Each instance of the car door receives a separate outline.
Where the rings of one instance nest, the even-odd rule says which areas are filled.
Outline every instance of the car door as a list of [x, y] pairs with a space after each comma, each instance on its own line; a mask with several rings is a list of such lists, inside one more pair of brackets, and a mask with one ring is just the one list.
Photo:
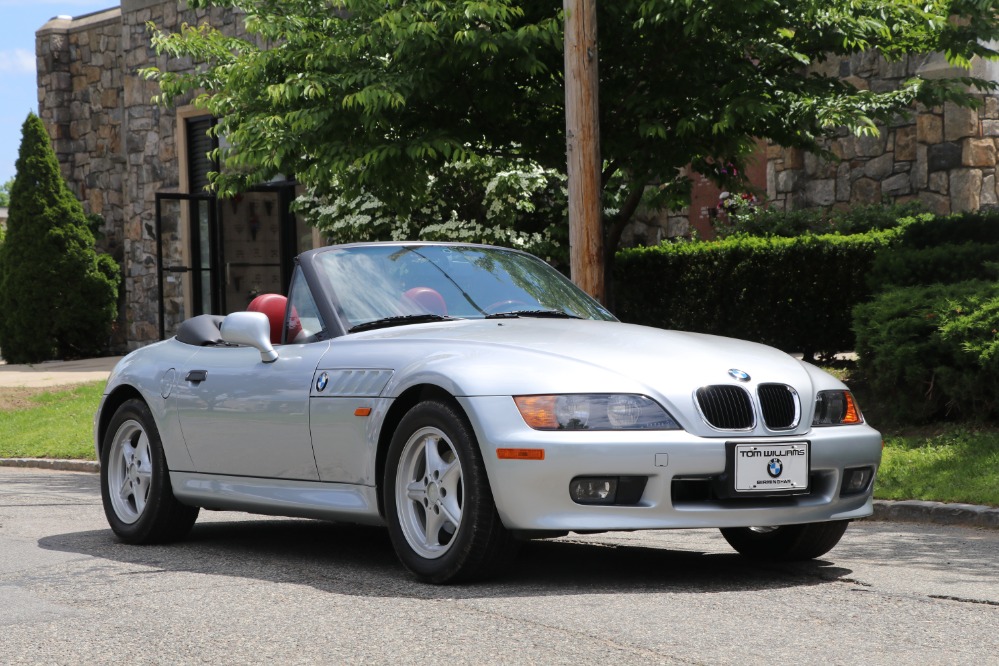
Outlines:
[[175, 394], [182, 431], [196, 470], [203, 473], [256, 477], [315, 480], [319, 478], [312, 447], [309, 422], [310, 391], [318, 363], [329, 347], [328, 341], [278, 346], [279, 357], [274, 363], [262, 363], [259, 350], [249, 347], [206, 347], [198, 351], [178, 372]]

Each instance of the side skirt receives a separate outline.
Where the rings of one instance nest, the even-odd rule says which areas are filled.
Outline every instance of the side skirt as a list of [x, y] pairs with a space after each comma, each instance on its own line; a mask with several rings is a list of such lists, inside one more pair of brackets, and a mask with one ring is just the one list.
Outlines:
[[183, 503], [212, 510], [230, 510], [269, 515], [323, 519], [372, 525], [385, 525], [378, 511], [377, 490], [374, 486], [219, 475], [184, 472], [170, 472], [171, 485], [176, 498]]

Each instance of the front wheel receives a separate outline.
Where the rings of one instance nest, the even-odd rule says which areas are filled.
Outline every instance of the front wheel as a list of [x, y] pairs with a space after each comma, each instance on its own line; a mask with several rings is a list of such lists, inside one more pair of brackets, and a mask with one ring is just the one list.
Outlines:
[[125, 542], [136, 544], [163, 543], [181, 538], [191, 529], [200, 509], [182, 504], [173, 496], [167, 465], [158, 431], [148, 406], [142, 400], [132, 399], [122, 404], [111, 419], [101, 450], [101, 487], [104, 510], [111, 529]]
[[465, 416], [452, 404], [434, 400], [420, 403], [404, 416], [393, 436], [388, 454], [383, 485], [383, 495], [390, 536], [397, 554], [404, 566], [423, 581], [437, 584], [484, 579], [499, 573], [515, 556], [516, 544], [498, 516], [478, 446]]
[[731, 546], [742, 555], [753, 559], [785, 561], [797, 561], [817, 558], [826, 553], [836, 546], [847, 529], [849, 520], [773, 527], [722, 528], [721, 533]]

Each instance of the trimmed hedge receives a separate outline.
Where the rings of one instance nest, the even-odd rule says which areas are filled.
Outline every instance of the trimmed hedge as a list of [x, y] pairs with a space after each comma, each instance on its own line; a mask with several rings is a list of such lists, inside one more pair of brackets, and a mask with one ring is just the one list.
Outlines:
[[917, 202], [903, 204], [858, 206], [840, 211], [828, 211], [817, 209], [807, 209], [786, 211], [775, 208], [755, 208], [748, 212], [715, 219], [714, 230], [717, 237], [722, 238], [734, 235], [773, 236], [794, 237], [804, 235], [818, 235], [831, 234], [850, 235], [894, 228], [911, 220], [914, 215], [932, 218]]
[[679, 243], [624, 250], [617, 255], [614, 274], [615, 309], [621, 320], [659, 327], [716, 334], [762, 342], [790, 352], [827, 355], [854, 348], [850, 314], [853, 306], [868, 299], [871, 293], [865, 278], [876, 255], [899, 237], [899, 229], [846, 236], [753, 237], [741, 236], [710, 242]]
[[904, 247], [904, 238], [892, 251], [879, 254], [873, 263], [868, 282], [873, 291], [882, 291], [892, 286], [910, 286], [940, 283], [948, 284], [977, 279], [996, 279], [999, 275], [999, 243], [981, 244], [971, 242], [960, 245], [950, 244], [912, 249]]
[[960, 214], [943, 218], [923, 215], [904, 221], [898, 242], [890, 252], [880, 254], [873, 265], [869, 283], [875, 291], [882, 291], [891, 286], [909, 286], [939, 283], [949, 284], [969, 280], [999, 278], [999, 212], [980, 212]]
[[990, 211], [969, 212], [943, 217], [936, 217], [926, 214], [917, 216], [905, 222], [899, 246], [909, 249], [916, 249], [968, 243], [989, 244], [999, 243], [999, 211]]

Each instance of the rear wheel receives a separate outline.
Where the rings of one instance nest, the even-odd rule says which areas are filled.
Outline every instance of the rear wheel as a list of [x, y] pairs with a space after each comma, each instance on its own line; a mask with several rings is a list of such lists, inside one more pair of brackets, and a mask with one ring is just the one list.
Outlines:
[[848, 527], [849, 521], [833, 521], [829, 522], [773, 527], [721, 528], [721, 533], [731, 546], [742, 555], [754, 559], [789, 561], [807, 560], [820, 557], [836, 546]]
[[122, 404], [111, 418], [101, 451], [101, 492], [106, 516], [113, 531], [125, 542], [137, 544], [160, 543], [179, 539], [188, 532], [196, 520], [199, 509], [182, 504], [174, 497], [161, 441], [149, 408], [142, 400], [132, 399]]
[[383, 487], [386, 516], [393, 545], [402, 564], [423, 581], [437, 584], [484, 579], [499, 573], [515, 556], [516, 543], [502, 524], [495, 507], [479, 449], [470, 426], [461, 411], [449, 403], [434, 400], [420, 403], [404, 416], [394, 434], [388, 454]]

